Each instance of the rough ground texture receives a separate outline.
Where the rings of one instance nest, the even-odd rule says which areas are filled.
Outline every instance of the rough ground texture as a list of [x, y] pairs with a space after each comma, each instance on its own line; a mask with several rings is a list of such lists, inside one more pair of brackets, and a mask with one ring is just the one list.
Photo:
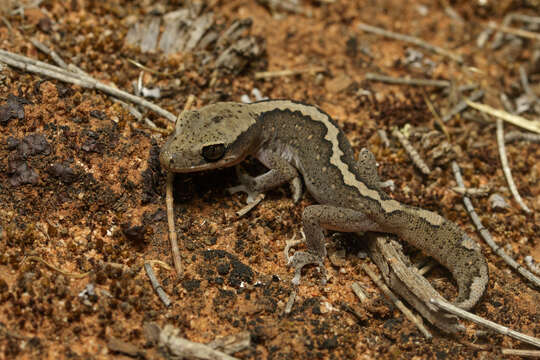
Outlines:
[[[145, 323], [173, 324], [186, 339], [204, 343], [246, 330], [251, 334], [253, 346], [233, 355], [243, 359], [385, 359], [402, 358], [477, 359], [494, 358], [502, 348], [528, 348], [514, 340], [498, 335], [476, 333], [477, 326], [467, 323], [468, 332], [453, 339], [432, 329], [435, 338], [429, 341], [384, 298], [359, 267], [368, 260], [357, 255], [364, 250], [360, 241], [329, 238], [329, 252], [345, 249], [344, 262], [326, 263], [332, 279], [320, 288], [315, 268], [307, 269], [291, 314], [282, 315], [290, 293], [292, 272], [286, 265], [282, 250], [287, 239], [299, 233], [302, 209], [313, 201], [308, 196], [294, 206], [287, 188], [270, 193], [266, 200], [241, 220], [235, 217], [245, 198], [226, 194], [225, 187], [237, 184], [233, 170], [175, 178], [175, 217], [186, 275], [179, 281], [172, 272], [154, 265], [157, 275], [173, 304], [166, 309], [154, 292], [142, 267], [145, 260], [160, 260], [171, 264], [165, 210], [165, 176], [156, 158], [164, 137], [140, 125], [125, 109], [104, 94], [2, 66], [0, 82], [0, 358], [123, 358], [114, 344], [122, 340], [150, 359], [163, 357], [144, 328]], [[511, 197], [500, 166], [493, 119], [471, 111], [445, 123], [445, 137], [426, 101], [443, 115], [456, 101], [455, 92], [429, 87], [417, 88], [370, 82], [364, 78], [369, 71], [395, 76], [427, 77], [450, 80], [457, 85], [476, 83], [487, 92], [482, 101], [500, 109], [499, 94], [505, 91], [513, 100], [521, 95], [518, 66], [526, 67], [532, 89], [539, 96], [538, 60], [534, 58], [535, 46], [531, 40], [513, 40], [496, 50], [476, 46], [476, 39], [490, 19], [498, 23], [510, 12], [535, 15], [535, 1], [304, 1], [301, 13], [290, 13], [249, 0], [209, 2], [201, 7], [201, 13], [212, 11], [219, 32], [238, 19], [252, 18], [251, 34], [262, 51], [242, 65], [240, 73], [213, 70], [220, 46], [164, 56], [158, 52], [142, 53], [138, 47], [126, 45], [125, 38], [131, 26], [149, 15], [156, 16], [187, 6], [183, 1], [129, 1], [51, 0], [13, 14], [20, 2], [2, 5], [6, 21], [0, 22], [0, 48], [52, 63], [28, 41], [33, 36], [54, 50], [68, 63], [73, 63], [96, 78], [130, 91], [141, 70], [127, 60], [131, 59], [173, 77], [145, 72], [143, 84], [167, 90], [156, 103], [174, 113], [180, 113], [189, 94], [196, 95], [196, 108], [217, 100], [237, 100], [255, 87], [270, 98], [289, 98], [319, 105], [342, 125], [356, 150], [366, 145], [375, 153], [382, 178], [395, 180], [396, 189], [390, 194], [398, 200], [437, 211], [456, 222], [471, 235], [475, 233], [458, 195], [449, 189], [455, 185], [448, 162], [454, 158], [461, 164], [468, 187], [485, 186], [504, 197], [510, 206], [504, 210], [493, 210], [487, 197], [474, 199], [474, 205], [497, 242], [522, 264], [527, 254], [540, 262], [540, 145], [523, 142], [506, 144], [516, 185], [533, 214], [524, 214]], [[481, 243], [491, 274], [488, 291], [474, 313], [530, 335], [540, 336], [540, 295]], [[359, 21], [419, 37], [464, 56], [464, 65], [418, 48], [357, 30]], [[431, 176], [422, 176], [393, 137], [386, 148], [376, 132], [410, 124], [410, 140], [434, 171]], [[446, 270], [437, 267], [427, 277], [445, 297], [452, 299], [456, 290]], [[320, 68], [324, 71], [256, 81], [257, 71]], [[357, 280], [371, 296], [368, 306], [362, 305], [349, 288]], [[33, 260], [38, 257], [70, 274], [63, 274]], [[150, 113], [150, 118], [163, 127], [168, 121]], [[523, 115], [539, 118], [532, 106]], [[355, 316], [342, 309], [349, 307], [363, 316]], [[444, 8], [451, 5], [461, 21]], [[424, 261], [411, 249], [414, 261]], [[83, 279], [69, 276], [89, 272]], [[517, 129], [506, 124], [505, 131]]]

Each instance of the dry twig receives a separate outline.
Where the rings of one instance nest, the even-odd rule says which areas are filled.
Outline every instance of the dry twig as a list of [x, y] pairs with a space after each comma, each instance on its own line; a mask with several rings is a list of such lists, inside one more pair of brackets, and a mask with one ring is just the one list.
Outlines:
[[509, 113], [505, 111], [499, 110], [487, 105], [471, 101], [466, 99], [466, 103], [471, 107], [477, 110], [488, 114], [501, 119], [519, 127], [526, 129], [533, 132], [540, 133], [540, 121], [532, 121], [527, 119], [520, 116], [514, 115]]
[[157, 279], [150, 264], [147, 262], [145, 262], [144, 265], [145, 270], [148, 276], [152, 286], [158, 295], [158, 296], [167, 308], [168, 307], [172, 304], [168, 296]]
[[538, 350], [532, 350], [512, 349], [501, 349], [501, 352], [503, 355], [527, 357], [533, 357], [540, 358], [540, 351]]
[[540, 40], [540, 34], [533, 32], [517, 28], [513, 28], [505, 25], [500, 25], [494, 24], [490, 22], [486, 26], [495, 30], [496, 30], [501, 33], [506, 33], [525, 38], [531, 39], [536, 41]]
[[540, 143], [540, 134], [535, 134], [516, 131], [512, 131], [507, 133], [506, 133], [504, 138], [505, 142], [510, 142], [523, 140], [524, 141], [532, 142], [536, 143]]
[[405, 136], [396, 128], [392, 132], [392, 136], [396, 137], [407, 153], [416, 167], [425, 175], [430, 175], [431, 171], [427, 165], [423, 160], [415, 149]]
[[[177, 235], [175, 230], [174, 221], [174, 201], [172, 192], [173, 188], [174, 173], [168, 171], [167, 177], [166, 198], [167, 216], [168, 220], [169, 236], [175, 269], [178, 277], [183, 277], [183, 267], [181, 262], [180, 253], [178, 248]], [[177, 117], [179, 118], [190, 108], [195, 99], [194, 95], [190, 95], [187, 100], [182, 113]]]
[[359, 298], [362, 303], [364, 303], [368, 301], [368, 297], [365, 293], [360, 284], [356, 282], [353, 282], [351, 286], [351, 288], [356, 296]]
[[405, 77], [401, 78], [388, 76], [375, 73], [368, 73], [364, 76], [366, 80], [383, 82], [391, 84], [396, 84], [416, 86], [425, 86], [442, 87], [446, 87], [450, 86], [450, 82], [446, 80], [441, 80], [418, 78], [413, 78]]
[[92, 272], [90, 271], [83, 273], [71, 273], [63, 270], [47, 262], [41, 258], [36, 256], [26, 256], [21, 263], [22, 264], [27, 261], [36, 261], [44, 265], [50, 269], [60, 273], [65, 276], [71, 277], [76, 279], [80, 279], [86, 277]]
[[364, 264], [362, 268], [368, 275], [372, 280], [383, 292], [394, 304], [410, 321], [414, 323], [427, 339], [431, 339], [432, 337], [431, 333], [425, 328], [422, 321], [418, 316], [414, 315], [410, 309], [406, 307], [402, 301], [397, 298], [397, 297], [384, 283], [369, 267]]
[[289, 69], [273, 71], [269, 71], [259, 72], [255, 73], [255, 79], [271, 78], [276, 77], [292, 76], [304, 73], [315, 74], [315, 73], [324, 72], [326, 69], [323, 67], [312, 67], [314, 68], [298, 69]]
[[413, 308], [432, 324], [447, 333], [456, 333], [464, 331], [464, 327], [458, 323], [457, 318], [443, 314], [434, 306], [430, 302], [430, 298], [437, 298], [442, 297], [420, 273], [418, 269], [408, 261], [408, 259], [401, 250], [401, 245], [396, 241], [382, 234], [368, 233], [366, 236], [368, 241], [370, 257], [378, 267], [387, 285]]
[[176, 116], [164, 109], [142, 98], [133, 95], [126, 92], [105, 84], [79, 72], [72, 72], [59, 67], [26, 57], [3, 50], [0, 50], [0, 61], [12, 66], [28, 72], [34, 73], [49, 77], [65, 82], [70, 83], [89, 89], [94, 89], [99, 90], [105, 93], [118, 98], [147, 108], [172, 122], [176, 121]]
[[174, 265], [177, 275], [180, 279], [183, 275], [183, 267], [181, 261], [180, 254], [178, 246], [177, 237], [174, 224], [174, 201], [172, 191], [173, 193], [173, 187], [174, 173], [168, 171], [167, 175], [166, 198], [166, 202], [169, 233], [169, 238], [171, 246], [172, 253]]
[[454, 53], [450, 51], [437, 46], [432, 45], [428, 43], [421, 39], [403, 34], [397, 33], [373, 26], [361, 23], [358, 26], [359, 29], [363, 31], [372, 33], [383, 36], [400, 41], [404, 41], [426, 49], [440, 55], [445, 56], [459, 63], [463, 62], [462, 56]]
[[503, 122], [500, 118], [496, 120], [497, 126], [497, 130], [496, 134], [498, 147], [502, 168], [507, 182], [511, 192], [514, 198], [521, 208], [527, 213], [531, 213], [531, 211], [524, 202], [520, 195], [518, 191], [515, 183], [512, 176], [511, 171], [509, 166], [505, 148], [503, 129]]
[[540, 275], [540, 265], [534, 261], [533, 257], [530, 255], [526, 256], [525, 255], [524, 261], [527, 267], [534, 273], [538, 275]]
[[450, 189], [459, 194], [474, 197], [480, 197], [487, 196], [489, 193], [490, 189], [486, 187], [474, 188], [457, 187], [453, 187]]
[[504, 335], [506, 335], [519, 340], [535, 346], [540, 347], [540, 339], [518, 332], [496, 323], [488, 320], [476, 315], [459, 308], [443, 300], [439, 299], [431, 299], [430, 302], [438, 307], [443, 310], [460, 317], [466, 319], [490, 329]]
[[32, 38], [30, 41], [37, 49], [50, 56], [53, 61], [59, 66], [62, 68], [67, 69], [68, 66], [58, 54], [53, 50], [49, 48], [44, 44], [40, 42], [36, 39]]
[[250, 211], [254, 208], [265, 198], [265, 194], [260, 192], [254, 200], [236, 212], [237, 216], [240, 218], [244, 216]]
[[[540, 287], [540, 278], [537, 277], [509, 256], [504, 251], [500, 246], [496, 244], [488, 230], [483, 225], [473, 206], [471, 201], [467, 195], [463, 196], [463, 201], [467, 211], [473, 223], [484, 240], [490, 247], [494, 253], [498, 255], [512, 268], [519, 273], [537, 287]], [[465, 187], [459, 166], [454, 160], [452, 163], [452, 168], [457, 183], [459, 187]]]

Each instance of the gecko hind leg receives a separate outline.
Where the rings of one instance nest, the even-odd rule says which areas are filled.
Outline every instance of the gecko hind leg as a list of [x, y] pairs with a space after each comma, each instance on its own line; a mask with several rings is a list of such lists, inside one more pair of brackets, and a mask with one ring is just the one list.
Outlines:
[[326, 282], [326, 271], [323, 263], [326, 256], [326, 252], [325, 237], [323, 231], [325, 229], [346, 232], [359, 232], [372, 231], [381, 232], [385, 231], [378, 224], [371, 220], [363, 212], [345, 208], [326, 205], [313, 205], [305, 208], [303, 215], [303, 236], [307, 245], [307, 251], [297, 251], [292, 256], [288, 257], [288, 251], [294, 242], [293, 239], [288, 243], [286, 249], [286, 256], [288, 261], [288, 265], [295, 269], [295, 274], [292, 281], [297, 286], [300, 282], [301, 270], [305, 265], [314, 264], [318, 266], [321, 274], [321, 282], [324, 286]]

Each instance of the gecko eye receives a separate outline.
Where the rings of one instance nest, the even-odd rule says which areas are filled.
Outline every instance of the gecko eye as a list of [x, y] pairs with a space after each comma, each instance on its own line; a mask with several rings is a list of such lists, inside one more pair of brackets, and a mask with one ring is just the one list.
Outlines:
[[202, 156], [208, 161], [212, 162], [216, 161], [220, 159], [224, 156], [225, 151], [225, 147], [224, 144], [215, 144], [211, 145], [208, 145], [202, 148]]

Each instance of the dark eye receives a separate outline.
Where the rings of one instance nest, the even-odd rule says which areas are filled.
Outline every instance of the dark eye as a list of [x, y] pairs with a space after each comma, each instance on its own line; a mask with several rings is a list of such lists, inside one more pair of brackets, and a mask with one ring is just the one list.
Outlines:
[[212, 161], [210, 162], [216, 161], [220, 159], [224, 156], [225, 151], [225, 147], [224, 144], [212, 144], [214, 145], [210, 145], [203, 147], [202, 152], [202, 156], [208, 161]]

